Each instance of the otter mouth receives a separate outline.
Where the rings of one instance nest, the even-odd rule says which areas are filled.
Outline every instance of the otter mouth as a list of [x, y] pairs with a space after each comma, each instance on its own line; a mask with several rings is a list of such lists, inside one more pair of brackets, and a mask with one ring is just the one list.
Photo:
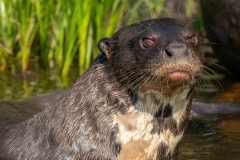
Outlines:
[[197, 76], [201, 71], [199, 64], [201, 64], [200, 61], [197, 60], [190, 63], [185, 59], [180, 59], [176, 61], [169, 63], [164, 63], [156, 67], [157, 66], [152, 66], [152, 72], [154, 76], [158, 77], [160, 78], [156, 78], [156, 81], [158, 81], [166, 86], [171, 87], [176, 87], [183, 84], [184, 85], [188, 85], [190, 82], [191, 84], [195, 83], [195, 80]]
[[177, 70], [172, 72], [171, 72], [166, 75], [167, 80], [176, 81], [180, 81], [181, 82], [186, 80], [189, 79], [189, 72], [182, 70]]

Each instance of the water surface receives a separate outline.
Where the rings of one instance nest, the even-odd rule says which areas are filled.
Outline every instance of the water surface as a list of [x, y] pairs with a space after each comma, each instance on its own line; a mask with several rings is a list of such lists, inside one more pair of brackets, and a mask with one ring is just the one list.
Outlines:
[[202, 160], [236, 160], [240, 159], [240, 114], [233, 114], [225, 117], [221, 117], [220, 119], [214, 120], [194, 120], [190, 121], [182, 142], [181, 153], [178, 159], [183, 160], [197, 159]]

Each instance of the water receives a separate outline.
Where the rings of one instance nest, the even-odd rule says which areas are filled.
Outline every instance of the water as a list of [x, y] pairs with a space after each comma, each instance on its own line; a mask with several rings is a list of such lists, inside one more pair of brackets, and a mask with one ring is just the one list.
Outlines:
[[182, 142], [181, 153], [178, 157], [178, 159], [185, 160], [185, 159], [190, 160], [190, 159], [211, 160], [215, 159], [218, 160], [236, 160], [240, 159], [240, 114], [230, 115], [216, 120], [207, 121], [201, 120], [193, 120], [189, 122], [188, 128], [185, 134]]
[[46, 93], [54, 92], [55, 91], [59, 91], [67, 88], [72, 84], [75, 82], [78, 77], [78, 73], [77, 68], [73, 69], [72, 70], [72, 71], [68, 77], [64, 79], [60, 78], [61, 77], [56, 75], [58, 75], [56, 70], [51, 69], [53, 70], [42, 71], [31, 73], [22, 74], [6, 75], [1, 75], [0, 78], [0, 101], [9, 101], [21, 99]]
[[[182, 151], [180, 155], [173, 159], [186, 160], [232, 160], [236, 160], [240, 159], [240, 114], [234, 114], [223, 117], [211, 118], [211, 120], [190, 120], [188, 127], [183, 139], [180, 151]], [[1, 88], [0, 93], [0, 101], [9, 100], [14, 100], [27, 97], [49, 92], [60, 90], [70, 86], [78, 77], [77, 72], [73, 72], [74, 74], [65, 79], [66, 84], [58, 77], [54, 71], [49, 71], [45, 73], [32, 74], [23, 76], [22, 75], [8, 76], [0, 76], [0, 84]], [[223, 91], [217, 83], [213, 83], [213, 89], [208, 87], [205, 89], [203, 84], [195, 96], [198, 98], [206, 99], [213, 99], [219, 101], [226, 101], [231, 102], [240, 103], [240, 83], [232, 80], [225, 80], [220, 82], [226, 89]]]
[[[240, 113], [239, 113], [229, 115], [220, 117], [215, 117], [209, 116], [209, 120], [190, 120], [187, 130], [184, 135], [183, 142], [182, 140], [181, 154], [175, 159], [184, 160], [240, 160]], [[216, 101], [238, 103], [240, 104], [240, 83], [230, 77], [223, 75], [224, 79], [218, 81], [222, 84], [220, 85], [215, 81], [213, 81], [213, 85], [215, 89], [210, 90], [208, 89], [202, 88], [197, 96], [203, 99], [208, 99]]]

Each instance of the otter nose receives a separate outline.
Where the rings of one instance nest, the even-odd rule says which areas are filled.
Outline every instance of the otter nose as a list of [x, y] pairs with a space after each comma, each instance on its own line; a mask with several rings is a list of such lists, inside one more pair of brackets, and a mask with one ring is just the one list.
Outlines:
[[166, 46], [164, 51], [166, 55], [170, 58], [171, 57], [178, 57], [187, 55], [187, 45], [185, 43], [179, 42], [173, 41], [175, 42], [172, 42]]

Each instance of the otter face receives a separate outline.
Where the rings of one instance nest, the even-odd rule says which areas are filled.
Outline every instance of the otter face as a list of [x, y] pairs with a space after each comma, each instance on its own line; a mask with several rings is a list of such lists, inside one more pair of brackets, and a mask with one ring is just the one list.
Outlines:
[[190, 113], [190, 108], [193, 90], [196, 77], [200, 74], [204, 57], [201, 39], [195, 31], [188, 27], [182, 25], [174, 19], [152, 19], [125, 27], [114, 34], [112, 38], [105, 38], [100, 41], [98, 46], [103, 55], [104, 63], [109, 71], [117, 80], [130, 96], [131, 104], [125, 113], [117, 112], [113, 117], [113, 125], [119, 126], [119, 131], [117, 135], [116, 142], [121, 145], [121, 150], [117, 159], [168, 159], [177, 154], [179, 144], [184, 132]]
[[202, 43], [202, 40], [194, 30], [186, 26], [184, 26], [177, 21], [172, 19], [153, 19], [134, 24], [123, 28], [114, 34], [112, 38], [102, 39], [99, 43], [99, 48], [106, 57], [109, 65], [113, 68], [117, 78], [118, 77], [125, 78], [120, 81], [127, 83], [134, 83], [138, 86], [141, 82], [153, 86], [165, 86], [175, 88], [178, 86], [183, 84], [194, 83], [196, 78], [201, 70], [204, 54], [201, 47]]

